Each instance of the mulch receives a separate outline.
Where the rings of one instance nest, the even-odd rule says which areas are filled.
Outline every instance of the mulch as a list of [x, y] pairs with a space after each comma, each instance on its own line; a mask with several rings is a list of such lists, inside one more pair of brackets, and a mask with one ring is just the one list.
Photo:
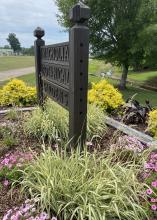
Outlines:
[[[18, 139], [18, 143], [14, 146], [9, 147], [4, 145], [2, 141], [2, 139], [0, 139], [0, 157], [2, 157], [6, 154], [8, 153], [12, 153], [16, 151], [25, 152], [32, 150], [36, 152], [37, 152], [37, 154], [41, 152], [41, 143], [37, 142], [37, 140], [32, 138], [28, 138], [24, 133], [22, 128], [22, 124], [17, 120], [8, 120], [4, 115], [0, 115], [0, 127], [3, 126], [9, 126], [11, 123], [11, 127], [14, 127], [17, 139]], [[0, 220], [8, 210], [14, 208], [12, 207], [20, 206], [25, 200], [24, 195], [22, 195], [19, 188], [17, 186], [15, 189], [11, 189], [11, 186], [6, 187], [2, 185], [0, 185]]]
[[24, 196], [20, 196], [21, 194], [19, 189], [17, 188], [11, 190], [11, 188], [9, 187], [1, 187], [0, 190], [0, 219], [4, 218], [3, 217], [9, 209], [12, 209], [13, 207], [17, 207], [21, 205], [25, 200]]

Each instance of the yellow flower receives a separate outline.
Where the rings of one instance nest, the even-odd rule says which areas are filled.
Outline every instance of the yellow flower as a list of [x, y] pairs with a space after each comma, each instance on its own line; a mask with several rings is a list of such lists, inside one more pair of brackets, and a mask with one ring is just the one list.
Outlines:
[[154, 110], [149, 113], [148, 125], [148, 129], [151, 133], [152, 131], [152, 133], [156, 139], [157, 137], [157, 109], [155, 110]]
[[103, 80], [96, 84], [93, 83], [92, 85], [92, 89], [88, 92], [88, 97], [89, 103], [95, 103], [100, 106], [105, 110], [107, 111], [111, 111], [124, 104], [124, 101], [122, 97], [122, 94], [110, 84], [105, 80]]
[[16, 105], [16, 106], [23, 105], [31, 105], [36, 103], [36, 89], [32, 87], [28, 87], [22, 80], [14, 79], [13, 79], [3, 87], [0, 91], [0, 104], [1, 106]]

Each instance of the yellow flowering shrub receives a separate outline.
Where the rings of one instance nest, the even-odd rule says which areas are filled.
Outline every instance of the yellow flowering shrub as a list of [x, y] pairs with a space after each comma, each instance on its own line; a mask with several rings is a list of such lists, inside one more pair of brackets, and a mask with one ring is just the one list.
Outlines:
[[157, 109], [152, 111], [149, 113], [148, 125], [148, 129], [154, 136], [155, 137], [157, 138]]
[[123, 101], [122, 94], [118, 91], [119, 90], [115, 88], [105, 80], [103, 80], [96, 84], [94, 82], [92, 85], [92, 89], [89, 91], [88, 96], [89, 103], [94, 103], [101, 107], [105, 110], [109, 112], [110, 112], [120, 106], [124, 104], [124, 99]]
[[15, 105], [16, 106], [24, 106], [31, 105], [36, 103], [36, 89], [32, 87], [27, 86], [22, 80], [14, 79], [13, 79], [4, 86], [3, 87], [0, 91], [0, 105], [3, 106]]

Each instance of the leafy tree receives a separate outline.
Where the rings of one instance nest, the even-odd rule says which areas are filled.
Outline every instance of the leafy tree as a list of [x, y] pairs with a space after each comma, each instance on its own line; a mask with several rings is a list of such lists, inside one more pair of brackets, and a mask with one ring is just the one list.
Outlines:
[[[143, 60], [143, 48], [139, 47], [138, 44], [140, 40], [140, 33], [146, 28], [153, 22], [152, 15], [154, 15], [155, 6], [154, 2], [155, 0], [85, 0], [84, 3], [88, 5], [91, 9], [91, 18], [89, 22], [90, 32], [91, 32], [90, 41], [92, 49], [94, 55], [105, 57], [106, 61], [122, 67], [122, 75], [119, 87], [123, 90], [125, 88], [129, 66], [135, 66]], [[56, 3], [59, 9], [60, 14], [58, 16], [58, 20], [63, 26], [67, 28], [71, 25], [68, 19], [68, 12], [72, 5], [76, 3], [76, 0], [56, 0]]]
[[147, 28], [141, 33], [141, 43], [143, 43], [145, 52], [144, 62], [143, 64], [145, 68], [150, 68], [152, 69], [157, 68], [157, 24], [152, 24], [154, 25], [151, 25]]
[[4, 45], [4, 49], [10, 49], [10, 46], [8, 45]]
[[14, 51], [15, 52], [17, 52], [21, 50], [21, 45], [18, 38], [17, 39], [16, 34], [12, 33], [11, 32], [8, 36], [8, 38], [6, 39], [9, 43], [11, 47]]
[[25, 55], [34, 56], [34, 46], [29, 47], [31, 48], [22, 48], [22, 54]]

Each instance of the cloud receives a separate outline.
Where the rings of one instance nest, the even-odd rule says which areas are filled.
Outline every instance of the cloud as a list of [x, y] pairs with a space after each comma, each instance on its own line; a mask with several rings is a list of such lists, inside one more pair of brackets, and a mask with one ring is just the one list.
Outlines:
[[32, 45], [34, 40], [33, 33], [34, 29], [38, 26], [40, 26], [45, 29], [46, 34], [45, 37], [46, 43], [51, 44], [49, 43], [54, 43], [68, 40], [68, 34], [64, 32], [62, 27], [59, 26], [57, 20], [56, 16], [57, 12], [57, 8], [53, 0], [37, 0], [39, 1], [31, 0], [24, 1], [18, 0], [0, 0], [0, 45], [8, 44], [7, 43], [6, 39], [9, 33], [15, 33], [24, 47]]

